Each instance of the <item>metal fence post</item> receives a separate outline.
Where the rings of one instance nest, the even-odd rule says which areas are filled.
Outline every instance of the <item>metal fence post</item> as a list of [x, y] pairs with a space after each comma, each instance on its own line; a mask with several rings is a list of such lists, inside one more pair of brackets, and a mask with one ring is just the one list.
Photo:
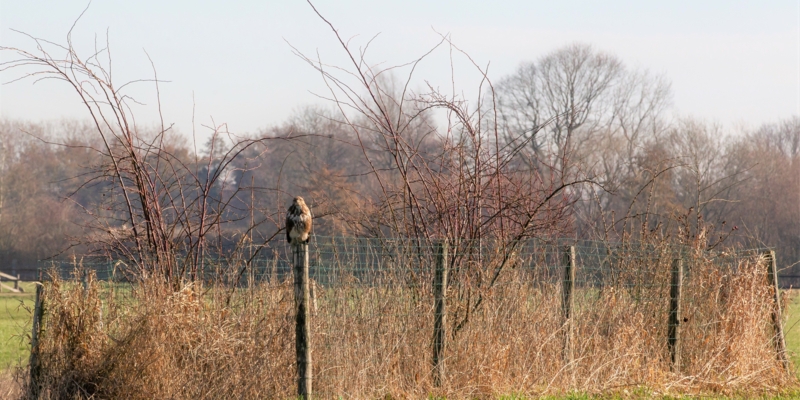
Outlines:
[[444, 240], [436, 244], [436, 261], [435, 276], [433, 285], [435, 302], [435, 312], [433, 346], [433, 377], [434, 385], [440, 387], [445, 376], [444, 353], [446, 334], [446, 295], [448, 270], [447, 266], [448, 262], [448, 242]]
[[309, 280], [309, 266], [308, 243], [292, 244], [293, 256], [294, 288], [296, 324], [295, 328], [296, 340], [295, 339], [297, 374], [297, 392], [299, 397], [303, 399], [309, 399], [312, 392], [312, 365], [310, 349]]
[[683, 262], [681, 258], [677, 258], [672, 261], [670, 288], [670, 297], [668, 323], [668, 340], [667, 342], [670, 355], [671, 369], [676, 372], [680, 371], [681, 356], [680, 351], [681, 298], [683, 279]]
[[775, 333], [774, 341], [774, 345], [776, 349], [778, 359], [782, 364], [785, 370], [789, 373], [790, 367], [786, 352], [785, 338], [782, 325], [782, 314], [776, 261], [775, 250], [766, 250], [762, 253], [766, 261], [767, 273], [767, 283], [773, 288], [774, 298], [773, 296], [774, 307], [771, 315]]

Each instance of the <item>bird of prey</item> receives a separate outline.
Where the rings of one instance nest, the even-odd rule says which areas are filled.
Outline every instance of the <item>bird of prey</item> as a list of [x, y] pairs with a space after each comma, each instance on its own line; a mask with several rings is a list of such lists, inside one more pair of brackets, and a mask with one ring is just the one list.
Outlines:
[[298, 196], [293, 199], [292, 203], [287, 212], [285, 224], [287, 242], [293, 245], [298, 245], [302, 243], [308, 243], [309, 239], [309, 235], [312, 225], [312, 217], [310, 211], [302, 197]]

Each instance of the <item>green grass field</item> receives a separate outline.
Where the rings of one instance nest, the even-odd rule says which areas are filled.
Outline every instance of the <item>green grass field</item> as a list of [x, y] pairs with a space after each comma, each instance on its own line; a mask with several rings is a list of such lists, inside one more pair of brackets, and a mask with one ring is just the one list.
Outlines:
[[793, 364], [796, 366], [800, 365], [800, 290], [794, 290], [785, 311], [789, 315], [784, 329], [787, 347], [790, 353]]
[[19, 294], [6, 292], [0, 293], [0, 369], [7, 369], [20, 363], [27, 363], [27, 358], [29, 353], [28, 346], [30, 331], [30, 324], [34, 300], [35, 286], [31, 283], [22, 283], [21, 286], [26, 293]]

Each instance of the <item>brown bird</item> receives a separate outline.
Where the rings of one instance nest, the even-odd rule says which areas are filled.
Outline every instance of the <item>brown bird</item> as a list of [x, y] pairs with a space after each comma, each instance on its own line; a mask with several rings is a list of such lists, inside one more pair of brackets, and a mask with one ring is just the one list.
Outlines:
[[298, 196], [293, 199], [293, 203], [289, 208], [287, 212], [285, 224], [287, 242], [293, 245], [304, 243], [308, 243], [312, 225], [312, 217], [310, 211], [302, 197]]

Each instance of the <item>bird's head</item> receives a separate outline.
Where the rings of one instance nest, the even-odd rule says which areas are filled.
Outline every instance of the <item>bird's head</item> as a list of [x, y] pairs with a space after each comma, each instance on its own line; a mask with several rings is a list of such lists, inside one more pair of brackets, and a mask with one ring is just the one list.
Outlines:
[[293, 203], [297, 205], [305, 205], [304, 199], [301, 197], [299, 196], [295, 196], [293, 200]]

